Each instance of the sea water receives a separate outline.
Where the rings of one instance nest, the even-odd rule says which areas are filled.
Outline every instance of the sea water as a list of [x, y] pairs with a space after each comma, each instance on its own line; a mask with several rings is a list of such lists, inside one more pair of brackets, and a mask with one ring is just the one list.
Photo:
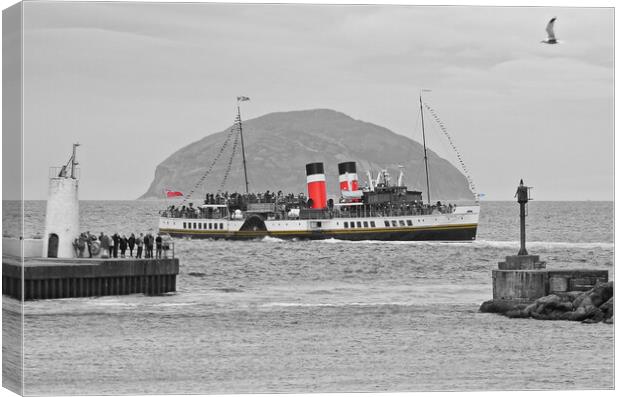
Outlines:
[[[502, 258], [518, 251], [518, 205], [513, 202], [483, 202], [476, 242], [401, 242], [287, 241], [271, 238], [252, 241], [226, 241], [175, 239], [175, 254], [181, 261], [176, 293], [152, 297], [139, 295], [31, 301], [24, 304], [24, 385], [26, 394], [98, 394], [395, 391], [613, 388], [613, 325], [509, 318], [478, 312], [479, 304], [492, 297], [491, 272]], [[529, 204], [528, 229], [528, 251], [541, 256], [552, 269], [572, 268], [608, 269], [613, 280], [613, 202], [533, 202]], [[82, 201], [80, 210], [82, 228], [96, 234], [157, 231], [157, 211], [166, 206], [166, 202], [142, 201]], [[25, 238], [43, 232], [45, 202], [25, 202]], [[17, 328], [19, 302], [3, 296], [3, 333]], [[10, 203], [4, 203], [5, 236], [17, 233]]]

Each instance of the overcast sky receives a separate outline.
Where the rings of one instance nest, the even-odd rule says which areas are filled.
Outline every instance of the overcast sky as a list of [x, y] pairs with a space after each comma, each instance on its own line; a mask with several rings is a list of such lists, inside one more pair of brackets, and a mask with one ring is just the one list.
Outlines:
[[[48, 167], [67, 160], [73, 142], [78, 141], [82, 175], [79, 195], [83, 199], [134, 199], [147, 190], [157, 164], [181, 147], [231, 125], [235, 115], [235, 97], [242, 94], [253, 99], [243, 104], [245, 120], [276, 111], [329, 108], [387, 128], [420, 141], [418, 93], [421, 87], [434, 90], [424, 97], [438, 112], [460, 150], [480, 193], [488, 200], [511, 200], [520, 177], [535, 188], [534, 195], [539, 200], [609, 200], [613, 199], [613, 9], [377, 6], [340, 6], [124, 3], [30, 3], [24, 5], [24, 65], [25, 199], [46, 199]], [[427, 115], [429, 146], [450, 160], [456, 159]], [[555, 16], [559, 45], [543, 45], [546, 21]]]

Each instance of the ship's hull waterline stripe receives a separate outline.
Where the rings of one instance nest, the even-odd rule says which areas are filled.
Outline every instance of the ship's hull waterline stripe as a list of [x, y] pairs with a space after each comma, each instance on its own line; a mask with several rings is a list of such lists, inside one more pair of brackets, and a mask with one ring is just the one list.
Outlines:
[[185, 234], [190, 235], [194, 234], [211, 235], [249, 235], [286, 235], [290, 234], [292, 235], [309, 234], [307, 235], [320, 234], [328, 235], [335, 234], [358, 234], [367, 233], [408, 232], [450, 230], [473, 229], [477, 228], [477, 224], [465, 224], [467, 225], [439, 226], [409, 228], [360, 228], [340, 230], [327, 229], [309, 230], [288, 230], [284, 231], [254, 230], [235, 231], [221, 230], [207, 230], [181, 229], [177, 229], [159, 228], [160, 232], [166, 233]]

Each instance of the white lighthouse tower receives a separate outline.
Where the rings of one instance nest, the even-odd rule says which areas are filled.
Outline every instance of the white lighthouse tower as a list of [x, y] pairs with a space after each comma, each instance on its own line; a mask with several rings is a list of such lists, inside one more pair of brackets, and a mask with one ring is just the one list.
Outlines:
[[67, 164], [61, 167], [53, 167], [50, 171], [49, 189], [46, 212], [45, 231], [42, 256], [53, 258], [75, 258], [75, 251], [73, 247], [73, 242], [79, 235], [78, 173], [76, 155], [76, 149], [80, 144], [76, 142], [73, 146], [72, 154]]

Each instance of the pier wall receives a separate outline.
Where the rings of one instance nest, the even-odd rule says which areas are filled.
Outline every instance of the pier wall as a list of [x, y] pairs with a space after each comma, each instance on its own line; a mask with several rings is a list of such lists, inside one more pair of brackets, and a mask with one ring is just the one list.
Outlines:
[[89, 259], [85, 258], [73, 259], [26, 258], [22, 262], [21, 258], [3, 255], [3, 294], [14, 298], [27, 300], [133, 294], [138, 293], [153, 295], [176, 291], [176, 277], [179, 271], [179, 262], [178, 258], [160, 259]]
[[550, 294], [557, 294], [581, 291], [586, 291], [594, 287], [598, 283], [603, 283], [608, 281], [608, 270], [602, 270], [581, 269], [571, 270], [551, 270], [547, 269], [517, 270], [504, 270], [498, 269], [492, 271], [493, 287], [493, 300], [505, 300], [529, 302]]
[[16, 256], [22, 256], [22, 246], [23, 248], [23, 257], [40, 257], [43, 247], [43, 239], [22, 239], [2, 237], [2, 250], [3, 254], [7, 255]]

